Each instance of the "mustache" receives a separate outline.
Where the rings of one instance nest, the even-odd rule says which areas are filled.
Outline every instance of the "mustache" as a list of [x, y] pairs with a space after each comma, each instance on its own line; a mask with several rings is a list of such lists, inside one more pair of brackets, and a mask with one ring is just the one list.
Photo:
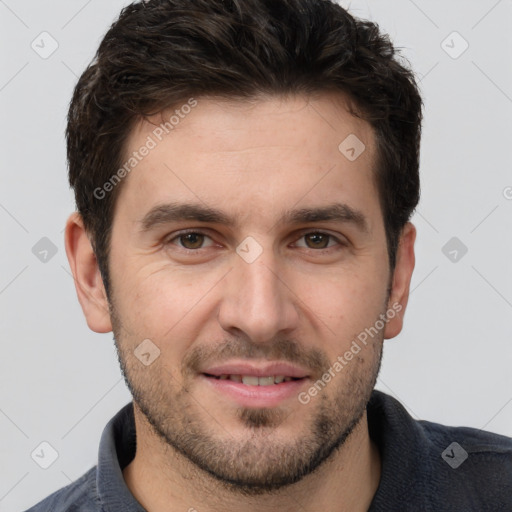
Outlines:
[[330, 361], [324, 352], [316, 348], [306, 348], [295, 340], [280, 338], [262, 343], [256, 343], [245, 337], [240, 337], [213, 344], [204, 344], [193, 347], [182, 360], [181, 370], [184, 376], [198, 374], [208, 364], [217, 364], [235, 358], [247, 360], [260, 360], [279, 361], [298, 364], [310, 370], [311, 375], [321, 376], [330, 366]]

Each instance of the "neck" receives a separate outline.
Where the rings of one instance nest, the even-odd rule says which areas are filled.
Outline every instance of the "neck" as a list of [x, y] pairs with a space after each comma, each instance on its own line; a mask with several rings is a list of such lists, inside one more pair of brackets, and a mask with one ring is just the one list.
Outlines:
[[325, 512], [367, 511], [379, 484], [381, 468], [379, 450], [369, 437], [366, 412], [345, 442], [331, 457], [311, 474], [294, 484], [271, 493], [248, 497], [229, 489], [225, 485], [197, 467], [169, 446], [153, 432], [134, 403], [134, 408], [137, 437], [137, 450], [135, 458], [123, 471], [125, 482], [132, 494], [145, 509], [152, 512], [167, 512], [173, 510], [216, 512], [220, 510], [231, 512], [242, 510], [249, 512], [291, 512], [299, 509], [303, 512], [311, 512], [321, 510]]

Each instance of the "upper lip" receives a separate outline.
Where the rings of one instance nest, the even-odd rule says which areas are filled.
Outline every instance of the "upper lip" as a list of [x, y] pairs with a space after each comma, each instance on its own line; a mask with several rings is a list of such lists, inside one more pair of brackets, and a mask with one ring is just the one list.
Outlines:
[[271, 376], [280, 376], [298, 378], [303, 378], [308, 376], [307, 371], [300, 367], [289, 363], [281, 362], [264, 362], [260, 363], [238, 362], [232, 362], [211, 366], [204, 369], [202, 373], [216, 376], [225, 375], [231, 375], [254, 376], [260, 377]]

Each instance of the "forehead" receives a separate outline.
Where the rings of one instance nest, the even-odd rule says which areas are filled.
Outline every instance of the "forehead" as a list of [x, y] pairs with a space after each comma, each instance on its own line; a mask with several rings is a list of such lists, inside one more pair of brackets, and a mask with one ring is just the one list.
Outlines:
[[140, 122], [135, 126], [126, 142], [124, 159], [135, 164], [124, 180], [115, 211], [124, 210], [123, 205], [130, 205], [126, 212], [137, 218], [154, 206], [165, 202], [192, 201], [224, 210], [240, 219], [271, 217], [271, 212], [290, 210], [292, 206], [306, 207], [343, 201], [364, 209], [370, 217], [380, 214], [374, 177], [375, 159], [375, 142], [372, 128], [368, 123], [350, 114], [345, 99], [339, 94], [325, 94], [315, 98], [302, 96], [263, 98], [251, 101], [228, 101], [216, 98], [197, 98], [194, 102], [186, 101], [170, 110]]

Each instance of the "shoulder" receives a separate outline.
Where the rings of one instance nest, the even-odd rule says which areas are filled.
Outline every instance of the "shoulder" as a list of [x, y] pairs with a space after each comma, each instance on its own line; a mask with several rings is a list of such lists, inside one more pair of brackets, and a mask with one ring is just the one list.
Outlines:
[[89, 470], [77, 480], [66, 486], [56, 491], [26, 511], [27, 512], [86, 512], [101, 511], [98, 496], [96, 490], [96, 473], [97, 467], [95, 466]]
[[456, 442], [458, 438], [464, 443], [465, 449], [469, 454], [476, 455], [481, 455], [484, 460], [486, 457], [495, 458], [512, 464], [512, 438], [491, 432], [474, 428], [458, 426], [459, 427], [449, 426], [419, 419], [418, 423], [421, 427], [429, 439], [431, 443], [441, 446], [451, 439]]
[[371, 511], [390, 510], [389, 504], [400, 503], [407, 494], [411, 509], [420, 510], [483, 512], [512, 511], [512, 438], [471, 427], [449, 426], [429, 421], [414, 419], [400, 402], [393, 397], [374, 390], [368, 408], [368, 424], [371, 438], [380, 449], [382, 466], [381, 480]]
[[417, 422], [429, 448], [432, 463], [431, 484], [445, 504], [449, 503], [452, 510], [463, 510], [454, 506], [464, 504], [465, 510], [493, 511], [512, 510], [512, 439], [498, 434], [469, 427], [452, 427], [422, 420]]
[[512, 438], [491, 432], [469, 427], [453, 427], [423, 420], [419, 420], [417, 423], [421, 430], [433, 453], [439, 454], [439, 458], [450, 469], [463, 469], [467, 472], [474, 472], [480, 480], [486, 475], [501, 473], [507, 480], [512, 493]]
[[[503, 465], [503, 469], [512, 469], [512, 438], [491, 432], [470, 427], [458, 426], [450, 426], [425, 420], [417, 420], [411, 417], [403, 405], [394, 398], [379, 391], [374, 391], [371, 398], [369, 412], [373, 424], [376, 428], [375, 435], [380, 437], [384, 431], [386, 441], [398, 441], [394, 444], [412, 444], [419, 445], [428, 452], [438, 455], [441, 461], [455, 457], [464, 458], [464, 453], [460, 448], [464, 450], [468, 455], [464, 462], [472, 459], [483, 464], [490, 462]], [[443, 452], [450, 447], [447, 453]]]

